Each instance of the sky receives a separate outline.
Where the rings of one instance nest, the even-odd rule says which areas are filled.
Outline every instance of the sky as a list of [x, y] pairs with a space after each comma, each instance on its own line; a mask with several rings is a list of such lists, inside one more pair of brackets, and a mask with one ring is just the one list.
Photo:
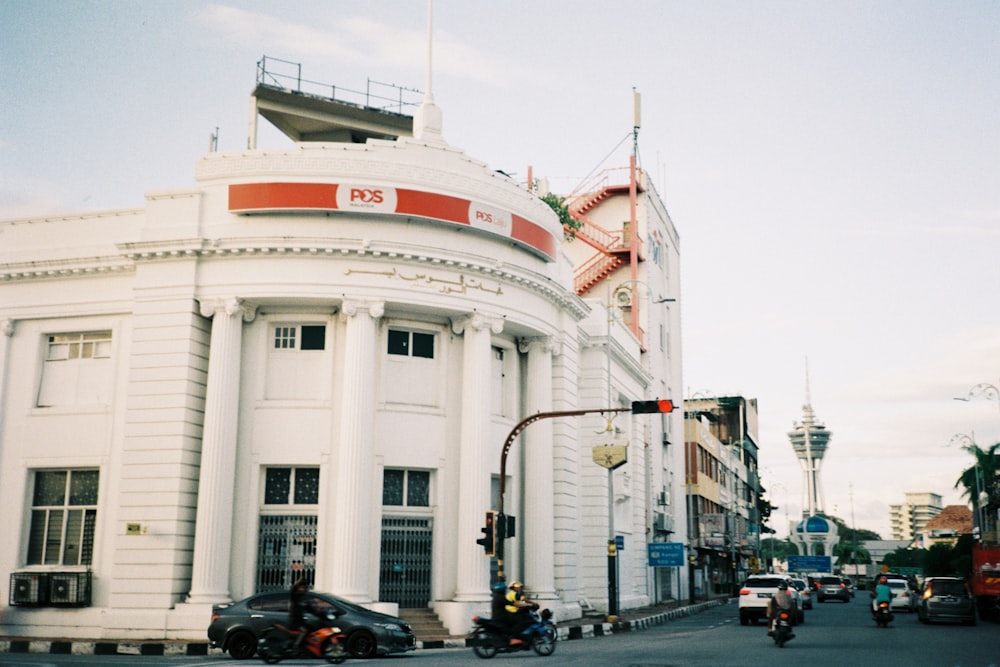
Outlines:
[[[142, 1], [0, 0], [0, 220], [143, 206], [146, 192], [192, 187], [195, 165], [217, 132], [219, 151], [241, 151], [247, 143], [249, 99], [262, 56], [301, 64], [303, 78], [359, 91], [374, 81], [432, 91], [443, 114], [445, 140], [466, 154], [523, 180], [531, 172], [566, 194], [599, 169], [627, 167], [633, 129], [633, 89], [642, 95], [638, 163], [651, 175], [680, 235], [684, 395], [741, 395], [759, 400], [761, 478], [774, 505], [779, 537], [801, 516], [803, 477], [786, 435], [801, 418], [807, 392], [817, 416], [833, 434], [821, 470], [826, 512], [889, 538], [889, 504], [903, 502], [905, 492], [937, 492], [946, 504], [963, 503], [954, 481], [973, 461], [960, 445], [972, 438], [982, 446], [1000, 441], [1000, 203], [1000, 0], [786, 0], [681, 2], [669, 0], [436, 1], [433, 8], [432, 76], [427, 75], [427, 3], [421, 0]], [[260, 147], [287, 145], [287, 140], [263, 126]]]

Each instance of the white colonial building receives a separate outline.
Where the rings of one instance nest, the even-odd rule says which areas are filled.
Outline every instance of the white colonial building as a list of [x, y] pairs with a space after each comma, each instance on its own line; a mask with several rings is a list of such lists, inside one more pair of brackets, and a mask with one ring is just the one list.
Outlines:
[[[643, 170], [576, 196], [574, 212], [587, 225], [569, 242], [556, 215], [535, 191], [445, 143], [439, 110], [426, 100], [413, 118], [260, 85], [253, 110], [297, 140], [285, 149], [206, 154], [196, 163], [196, 188], [147, 193], [144, 208], [0, 222], [0, 501], [6, 514], [0, 568], [0, 636], [204, 639], [212, 604], [286, 587], [299, 575], [321, 589], [384, 611], [430, 606], [453, 633], [466, 631], [471, 614], [487, 611], [496, 564], [477, 543], [486, 511], [497, 506], [502, 443], [520, 419], [538, 412], [628, 407], [632, 400], [681, 396], [678, 234]], [[597, 414], [540, 420], [517, 437], [507, 461], [504, 506], [517, 520], [517, 536], [506, 541], [505, 573], [566, 619], [587, 608], [608, 609], [609, 511], [613, 511], [621, 610], [686, 595], [686, 567], [650, 567], [647, 543], [685, 542], [682, 410], [666, 415]], [[611, 474], [592, 460], [592, 447], [628, 442], [628, 462]], [[594, 241], [602, 224], [617, 238]]]

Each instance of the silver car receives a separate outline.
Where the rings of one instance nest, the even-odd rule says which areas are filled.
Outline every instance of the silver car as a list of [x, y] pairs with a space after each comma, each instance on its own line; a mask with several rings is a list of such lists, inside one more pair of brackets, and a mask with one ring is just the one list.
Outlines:
[[917, 603], [917, 611], [919, 620], [924, 623], [941, 620], [948, 621], [956, 621], [971, 625], [976, 625], [976, 615], [974, 599], [965, 580], [961, 578], [951, 577], [931, 577], [925, 580], [923, 592]]
[[799, 594], [801, 602], [800, 606], [803, 610], [808, 609], [813, 609], [813, 596], [808, 583], [805, 579], [794, 578], [791, 580], [793, 585]]
[[838, 599], [844, 602], [849, 602], [851, 598], [850, 590], [846, 586], [841, 578], [837, 576], [822, 576], [819, 582], [819, 586], [817, 592], [818, 601], [821, 603], [830, 598]]

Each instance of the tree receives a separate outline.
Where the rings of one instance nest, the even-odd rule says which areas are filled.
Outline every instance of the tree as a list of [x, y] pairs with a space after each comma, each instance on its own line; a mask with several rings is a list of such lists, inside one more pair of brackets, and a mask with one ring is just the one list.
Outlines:
[[772, 537], [768, 537], [761, 540], [761, 558], [768, 559], [773, 558], [780, 562], [786, 562], [788, 555], [798, 555], [797, 549], [793, 544], [786, 540], [782, 540]]
[[[974, 517], [984, 517], [986, 525], [979, 526], [980, 534], [991, 531], [995, 534], [997, 530], [995, 510], [1000, 506], [1000, 479], [997, 474], [1000, 469], [1000, 443], [995, 443], [987, 449], [983, 449], [970, 440], [970, 444], [962, 448], [974, 457], [975, 463], [961, 473], [955, 484], [955, 488], [964, 488], [964, 495], [970, 499]], [[992, 510], [981, 514], [980, 509]]]
[[900, 547], [885, 556], [883, 564], [891, 569], [902, 567], [915, 568], [924, 568], [926, 559], [927, 551], [923, 549]]
[[563, 227], [565, 237], [570, 239], [575, 237], [576, 231], [582, 227], [582, 223], [571, 215], [568, 208], [565, 203], [565, 198], [552, 193], [546, 193], [540, 197], [557, 215]]
[[847, 564], [867, 564], [872, 562], [869, 552], [863, 546], [863, 542], [867, 540], [881, 540], [880, 534], [866, 529], [856, 529], [848, 527], [844, 521], [834, 515], [823, 515], [838, 527], [838, 543], [834, 546], [832, 555], [838, 558], [837, 563], [841, 568]]
[[852, 540], [841, 540], [838, 544], [834, 546], [833, 554], [838, 559], [837, 563], [842, 569], [845, 564], [866, 564], [871, 563], [870, 553], [859, 542], [856, 549]]

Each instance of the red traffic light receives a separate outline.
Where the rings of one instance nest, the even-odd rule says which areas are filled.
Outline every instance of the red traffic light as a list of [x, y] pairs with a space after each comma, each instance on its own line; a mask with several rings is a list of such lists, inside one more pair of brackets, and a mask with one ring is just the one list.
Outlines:
[[655, 399], [657, 400], [637, 401], [632, 401], [631, 414], [667, 413], [673, 412], [674, 406], [670, 399]]
[[480, 529], [484, 536], [476, 540], [476, 543], [484, 547], [485, 556], [492, 557], [496, 555], [496, 540], [497, 536], [496, 529], [496, 511], [488, 510], [485, 515], [485, 526]]

